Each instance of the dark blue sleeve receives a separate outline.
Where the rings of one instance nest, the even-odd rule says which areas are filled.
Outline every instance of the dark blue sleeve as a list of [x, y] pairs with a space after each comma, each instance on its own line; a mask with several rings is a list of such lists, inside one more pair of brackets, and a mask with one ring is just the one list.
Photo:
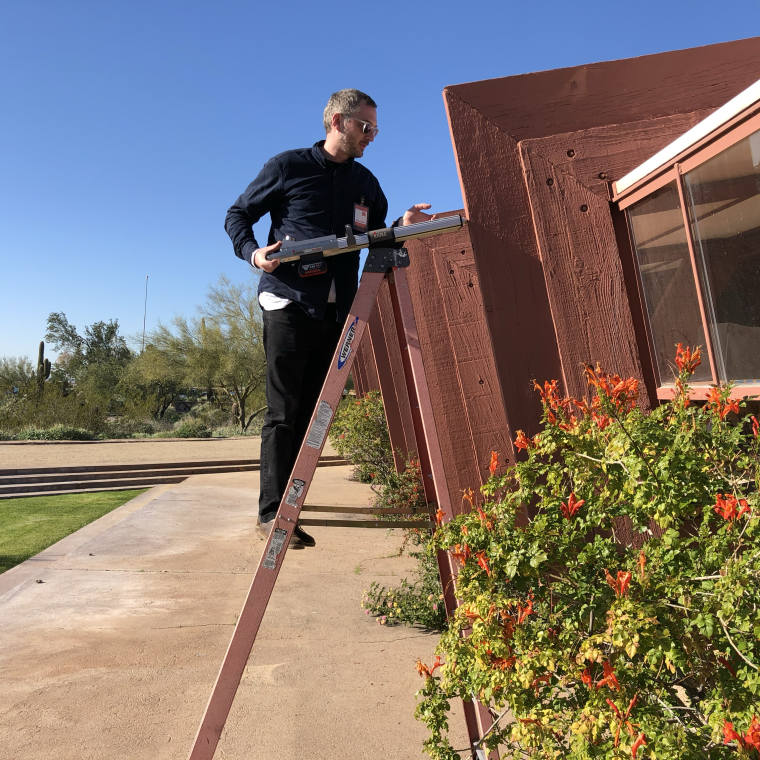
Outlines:
[[376, 201], [370, 204], [368, 226], [369, 230], [383, 229], [386, 225], [385, 222], [388, 210], [388, 202], [378, 182], [376, 193]]
[[252, 226], [281, 202], [284, 196], [284, 185], [279, 164], [274, 157], [266, 163], [257, 177], [230, 208], [227, 213], [225, 221], [225, 229], [232, 241], [235, 254], [250, 264], [254, 251], [260, 247], [255, 238]]
[[[381, 229], [386, 227], [386, 219], [388, 211], [388, 203], [386, 197], [383, 192], [378, 183], [377, 190], [378, 201], [370, 208], [369, 230]], [[393, 220], [389, 226], [394, 227], [402, 225], [403, 221], [403, 216]]]

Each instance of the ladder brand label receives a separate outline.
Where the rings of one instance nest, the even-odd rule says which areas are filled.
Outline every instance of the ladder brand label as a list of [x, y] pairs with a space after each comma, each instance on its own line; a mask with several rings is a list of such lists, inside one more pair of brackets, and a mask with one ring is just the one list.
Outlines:
[[331, 420], [333, 412], [330, 406], [326, 401], [321, 400], [318, 407], [315, 420], [313, 422], [306, 441], [307, 446], [318, 449], [321, 448]]
[[358, 317], [355, 317], [354, 321], [350, 325], [344, 339], [339, 353], [337, 366], [339, 370], [343, 368], [351, 352], [352, 345], [356, 332], [356, 326], [358, 322]]
[[305, 481], [300, 479], [293, 479], [292, 484], [285, 500], [285, 503], [296, 508], [298, 499], [301, 495], [305, 485]]
[[273, 534], [271, 542], [263, 564], [264, 569], [275, 570], [276, 559], [282, 550], [287, 536], [287, 531], [279, 528], [275, 528]]

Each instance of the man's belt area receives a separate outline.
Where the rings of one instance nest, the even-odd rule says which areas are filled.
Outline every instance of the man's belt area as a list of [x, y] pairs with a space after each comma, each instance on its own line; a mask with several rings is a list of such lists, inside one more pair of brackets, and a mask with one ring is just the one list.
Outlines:
[[463, 226], [465, 221], [460, 214], [403, 226], [378, 229], [365, 234], [354, 234], [348, 224], [346, 228], [346, 237], [339, 238], [334, 235], [302, 241], [285, 240], [279, 251], [269, 254], [266, 259], [287, 262], [301, 261], [305, 263], [326, 257], [359, 250], [365, 248], [393, 248], [408, 240], [455, 231]]

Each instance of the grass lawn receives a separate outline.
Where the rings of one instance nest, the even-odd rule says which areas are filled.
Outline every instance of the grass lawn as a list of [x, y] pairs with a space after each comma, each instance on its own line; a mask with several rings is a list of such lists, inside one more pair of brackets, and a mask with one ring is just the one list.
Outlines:
[[4, 572], [137, 496], [148, 489], [136, 490], [19, 498], [0, 501], [0, 573]]

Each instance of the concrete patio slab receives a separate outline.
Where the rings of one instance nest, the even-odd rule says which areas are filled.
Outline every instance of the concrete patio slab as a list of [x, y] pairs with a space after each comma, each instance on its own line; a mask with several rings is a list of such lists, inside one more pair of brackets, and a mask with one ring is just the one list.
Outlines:
[[[157, 760], [186, 758], [264, 544], [254, 534], [258, 472], [192, 477], [178, 486], [153, 489], [0, 577], [0, 758], [11, 760]], [[425, 728], [414, 720], [414, 693], [422, 684], [414, 669], [415, 659], [431, 660], [437, 637], [406, 627], [380, 627], [358, 607], [364, 589], [373, 579], [392, 585], [411, 570], [411, 560], [395, 556], [402, 538], [377, 529], [313, 528], [318, 547], [288, 553], [216, 755], [229, 760], [281, 758], [421, 758]], [[308, 498], [311, 503], [364, 506], [370, 498], [369, 487], [349, 481], [350, 467], [319, 469]], [[456, 747], [466, 746], [464, 723], [458, 707], [452, 728]]]

